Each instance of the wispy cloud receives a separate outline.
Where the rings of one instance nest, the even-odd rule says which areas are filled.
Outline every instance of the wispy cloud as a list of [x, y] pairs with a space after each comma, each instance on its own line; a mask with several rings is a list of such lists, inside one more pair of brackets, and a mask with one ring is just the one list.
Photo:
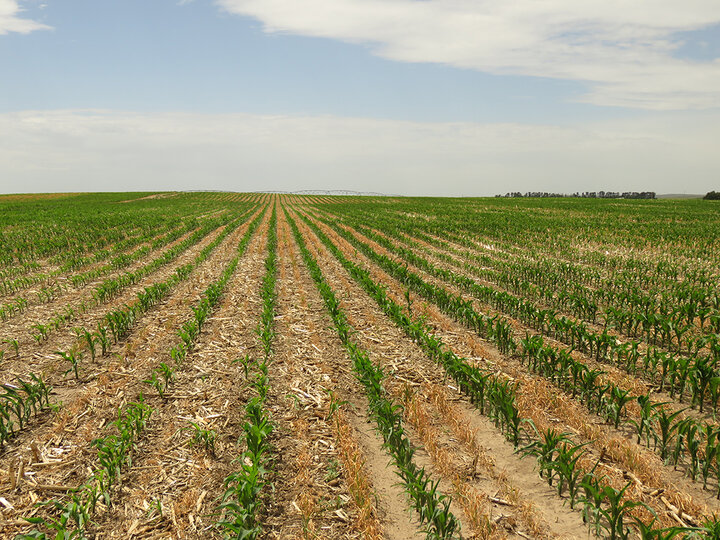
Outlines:
[[480, 0], [292, 0], [216, 0], [217, 4], [231, 13], [253, 17], [263, 22], [267, 31], [328, 38], [367, 45], [379, 56], [398, 61], [440, 63], [492, 73], [568, 79], [586, 82], [590, 90], [580, 99], [592, 104], [663, 110], [720, 107], [720, 60], [694, 61], [674, 57], [674, 52], [683, 45], [676, 33], [699, 30], [720, 22], [720, 3], [716, 0], [639, 0], [631, 2], [624, 0], [519, 0], [511, 2]]
[[22, 18], [20, 15], [22, 11], [19, 6], [17, 0], [0, 0], [0, 35], [7, 34], [13, 32], [26, 34], [36, 30], [48, 29], [48, 26], [28, 19]]
[[421, 195], [487, 195], [514, 190], [580, 191], [585, 190], [655, 190], [659, 192], [705, 192], [715, 188], [720, 163], [715, 144], [720, 138], [720, 115], [713, 113], [672, 113], [673, 121], [669, 124], [667, 114], [579, 127], [509, 123], [429, 123], [338, 117], [301, 117], [240, 114], [218, 115], [171, 113], [161, 114], [62, 110], [58, 111], [30, 111], [0, 114], [0, 192], [32, 191], [146, 189], [214, 189], [239, 190], [347, 189]]

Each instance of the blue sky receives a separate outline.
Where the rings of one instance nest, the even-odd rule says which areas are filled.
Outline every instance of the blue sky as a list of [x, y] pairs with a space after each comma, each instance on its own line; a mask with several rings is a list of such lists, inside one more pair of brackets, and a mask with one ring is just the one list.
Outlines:
[[520, 0], [515, 8], [482, 8], [483, 3], [458, 0], [220, 0], [216, 1], [138, 0], [0, 0], [0, 192], [132, 189], [347, 189], [430, 195], [486, 195], [513, 190], [653, 189], [659, 192], [702, 192], [719, 187], [720, 163], [713, 142], [720, 139], [720, 9], [714, 1], [692, 0], [681, 7], [664, 0], [640, 2], [635, 10], [621, 10], [611, 2], [556, 0], [541, 4]]

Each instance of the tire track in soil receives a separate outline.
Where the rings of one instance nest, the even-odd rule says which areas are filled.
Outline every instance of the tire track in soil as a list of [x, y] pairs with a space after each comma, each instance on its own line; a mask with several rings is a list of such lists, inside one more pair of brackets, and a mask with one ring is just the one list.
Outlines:
[[[49, 495], [43, 490], [32, 489], [34, 484], [53, 485], [80, 485], [88, 476], [88, 465], [96, 461], [96, 452], [89, 443], [101, 435], [105, 426], [116, 418], [118, 408], [135, 399], [142, 390], [147, 395], [147, 385], [143, 382], [160, 360], [178, 340], [176, 329], [188, 318], [189, 306], [195, 303], [209, 284], [218, 278], [224, 268], [234, 256], [240, 239], [249, 226], [248, 222], [229, 235], [213, 252], [167, 299], [156, 306], [141, 319], [125, 342], [113, 346], [110, 356], [96, 369], [100, 371], [79, 386], [64, 388], [61, 396], [68, 403], [56, 414], [44, 413], [44, 418], [52, 421], [34, 425], [20, 433], [11, 443], [0, 457], [0, 492], [15, 508], [3, 517], [16, 527], [20, 524], [15, 521], [21, 516], [34, 514], [40, 510], [31, 508], [34, 503], [45, 499]], [[11, 491], [6, 471], [25, 467], [27, 476]], [[42, 463], [36, 464], [32, 443], [37, 446]]]
[[[445, 374], [442, 368], [430, 361], [420, 349], [407, 338], [400, 328], [390, 321], [375, 303], [346, 272], [331, 254], [327, 253], [317, 238], [303, 222], [297, 220], [310, 248], [315, 253], [325, 253], [321, 265], [328, 281], [338, 291], [344, 291], [343, 305], [349, 320], [357, 332], [356, 337], [366, 349], [380, 357], [388, 375], [388, 386], [394, 378], [394, 386], [429, 384], [444, 386]], [[544, 520], [546, 529], [551, 536], [573, 538], [587, 534], [579, 513], [569, 512], [554, 492], [534, 471], [532, 461], [520, 459], [514, 452], [514, 448], [488, 419], [482, 416], [472, 407], [468, 405], [464, 412], [472, 419], [473, 427], [480, 430], [482, 443], [486, 446], [486, 452], [496, 459], [496, 468], [502, 470], [519, 489]], [[453, 453], [463, 453], [454, 439], [441, 436], [443, 445], [453, 449]], [[454, 501], [456, 518], [460, 514]], [[480, 489], [480, 481], [471, 482]], [[347, 256], [359, 259], [361, 254]], [[348, 254], [347, 245], [341, 248]], [[378, 282], [378, 275], [372, 277]], [[350, 247], [349, 254], [355, 253]], [[495, 493], [487, 493], [490, 497]], [[447, 480], [441, 486], [448, 484]]]
[[[132, 467], [124, 477], [123, 497], [125, 502], [97, 524], [107, 538], [129, 538], [151, 534], [168, 533], [174, 538], [193, 539], [208, 538], [217, 517], [212, 515], [224, 491], [223, 480], [238, 467], [233, 461], [238, 455], [237, 441], [243, 434], [244, 405], [250, 395], [241, 366], [232, 362], [258, 349], [255, 328], [262, 309], [259, 287], [263, 274], [269, 210], [242, 257], [218, 307], [205, 323], [196, 344], [178, 371], [167, 399], [151, 396], [146, 400], [155, 410]], [[200, 428], [216, 432], [214, 451], [189, 445], [195, 431], [190, 422], [196, 423]], [[157, 511], [157, 500], [163, 509], [162, 516]]]
[[[664, 465], [656, 454], [635, 443], [596, 415], [586, 412], [585, 408], [543, 378], [529, 373], [515, 360], [499, 353], [495, 347], [477, 336], [459, 323], [441, 313], [434, 305], [428, 305], [425, 300], [411, 292], [410, 296], [415, 306], [423, 306], [420, 314], [425, 316], [437, 327], [435, 332], [458, 355], [471, 359], [476, 358], [495, 371], [500, 370], [512, 379], [521, 381], [524, 391], [520, 393], [518, 405], [524, 417], [531, 411], [540, 430], [547, 426], [577, 434], [584, 441], [590, 441], [596, 457], [603, 455], [602, 469], [615, 483], [623, 485], [627, 482], [622, 480], [630, 463], [630, 470], [640, 482], [635, 481], [631, 492], [642, 499], [642, 494], [664, 489], [664, 496], [683, 511], [698, 518], [711, 513], [719, 504], [710, 493], [691, 483], [680, 474]], [[403, 294], [406, 289], [363, 255], [323, 223], [317, 224], [349, 257], [350, 253], [368, 269], [376, 283], [383, 283], [389, 286], [388, 293], [401, 305], [405, 303]], [[660, 515], [666, 526], [676, 525], [666, 511], [666, 507], [657, 501], [647, 499]], [[613, 456], [625, 456], [625, 465], [610, 466], [607, 461], [618, 462]], [[431, 277], [418, 270], [417, 273], [429, 282], [433, 282]], [[355, 231], [358, 238], [365, 238]], [[602, 446], [596, 441], [603, 441]], [[374, 247], [372, 241], [367, 242]]]
[[[353, 525], [357, 514], [355, 505], [346, 503], [351, 499], [346, 482], [342, 476], [332, 479], [330, 473], [338, 468], [339, 457], [331, 423], [327, 420], [329, 399], [325, 389], [332, 389], [340, 399], [351, 404], [345, 414], [365, 460], [365, 469], [372, 481], [384, 536], [392, 540], [420, 538], [418, 522], [408, 512], [404, 492], [396, 485], [397, 477], [393, 474], [389, 457], [382, 447], [381, 440], [371, 427], [367, 413], [368, 403], [352, 372], [347, 354], [335, 332], [322, 300], [302, 260], [283, 213], [278, 211], [279, 237], [279, 286], [276, 348], [270, 368], [272, 411], [278, 430], [275, 492], [267, 523], [267, 538], [303, 537], [303, 502], [310, 498], [314, 501], [313, 508], [318, 510], [326, 506], [320, 501], [341, 501], [340, 509], [333, 504], [312, 518], [313, 538], [355, 538], [362, 537]], [[298, 485], [294, 479], [302, 473], [301, 466], [307, 466], [313, 473], [304, 475], [305, 485]]]
[[[533, 460], [522, 459], [515, 453], [513, 447], [490, 421], [469, 404], [463, 396], [461, 400], [464, 412], [472, 419], [472, 425], [482, 436], [481, 441], [487, 448], [487, 453], [496, 459], [497, 468], [505, 472], [513, 485], [517, 486], [544, 520], [551, 536], [574, 538], [587, 536], [587, 529], [583, 523], [579, 512], [570, 511], [550, 486], [535, 473]], [[358, 323], [355, 328], [372, 336], [381, 328], [380, 335], [384, 338], [373, 346], [382, 351], [381, 357], [388, 359], [398, 356], [399, 344], [409, 342], [405, 334], [387, 317], [367, 294], [345, 271], [335, 258], [328, 254], [326, 262], [328, 278], [340, 283], [339, 288], [348, 291], [353, 303], [365, 306], [364, 313], [374, 313], [365, 324]], [[408, 380], [414, 384], [428, 383], [446, 387], [458, 392], [453, 386], [443, 384], [445, 374], [441, 367], [431, 362], [415, 344], [404, 347], [405, 355], [386, 365], [392, 367], [400, 384]], [[402, 293], [398, 294], [392, 291], [402, 288], [352, 247], [326, 226], [318, 225], [346, 255], [370, 270], [374, 282], [389, 285], [388, 294], [402, 305], [405, 301]], [[440, 322], [436, 332], [449, 347], [468, 358], [474, 358], [476, 354], [467, 354], [467, 345], [460, 352], [454, 347], [458, 339], [465, 343], [467, 339], [465, 331], [458, 331], [452, 327], [453, 321], [445, 319]], [[311, 238], [316, 250], [325, 250], [317, 238], [303, 223], [303, 235]], [[441, 314], [430, 307], [424, 313], [432, 319]], [[415, 297], [414, 306], [422, 306], [423, 300]], [[356, 312], [347, 310], [348, 317]], [[453, 444], [447, 438], [444, 444]], [[378, 340], [373, 337], [368, 342]]]

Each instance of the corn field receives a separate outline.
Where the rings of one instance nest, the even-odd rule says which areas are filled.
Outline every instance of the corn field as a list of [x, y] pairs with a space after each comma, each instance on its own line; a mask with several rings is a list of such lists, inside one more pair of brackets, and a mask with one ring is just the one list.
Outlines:
[[257, 539], [319, 539], [720, 538], [720, 211], [711, 201], [547, 199], [434, 199], [215, 193], [0, 195], [0, 537], [22, 539]]

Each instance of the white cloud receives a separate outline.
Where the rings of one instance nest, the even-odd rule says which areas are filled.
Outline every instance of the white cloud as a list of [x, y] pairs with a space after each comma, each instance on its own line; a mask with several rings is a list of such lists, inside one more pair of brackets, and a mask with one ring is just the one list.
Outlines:
[[100, 111], [27, 111], [0, 114], [0, 192], [166, 189], [285, 190], [312, 189], [347, 189], [421, 195], [490, 195], [507, 191], [644, 190], [703, 193], [717, 188], [717, 172], [720, 168], [715, 141], [720, 140], [720, 114], [680, 113], [649, 116], [642, 120], [612, 121], [582, 128], [524, 124], [426, 123], [335, 117], [300, 117], [251, 115], [153, 114]]
[[16, 0], [0, 0], [0, 35], [8, 34], [12, 32], [25, 34], [36, 30], [45, 29], [50, 28], [43, 24], [27, 19], [19, 17], [21, 10]]
[[588, 83], [591, 89], [581, 100], [596, 104], [664, 110], [720, 107], [720, 61], [694, 62], [673, 57], [673, 52], [683, 44], [673, 34], [701, 29], [720, 22], [720, 3], [716, 0], [581, 0], [518, 0], [510, 2], [482, 0], [251, 0], [216, 0], [217, 4], [231, 13], [254, 17], [263, 22], [267, 31], [328, 38], [369, 45], [376, 54], [397, 61], [441, 63], [498, 74], [511, 74], [576, 80]]

